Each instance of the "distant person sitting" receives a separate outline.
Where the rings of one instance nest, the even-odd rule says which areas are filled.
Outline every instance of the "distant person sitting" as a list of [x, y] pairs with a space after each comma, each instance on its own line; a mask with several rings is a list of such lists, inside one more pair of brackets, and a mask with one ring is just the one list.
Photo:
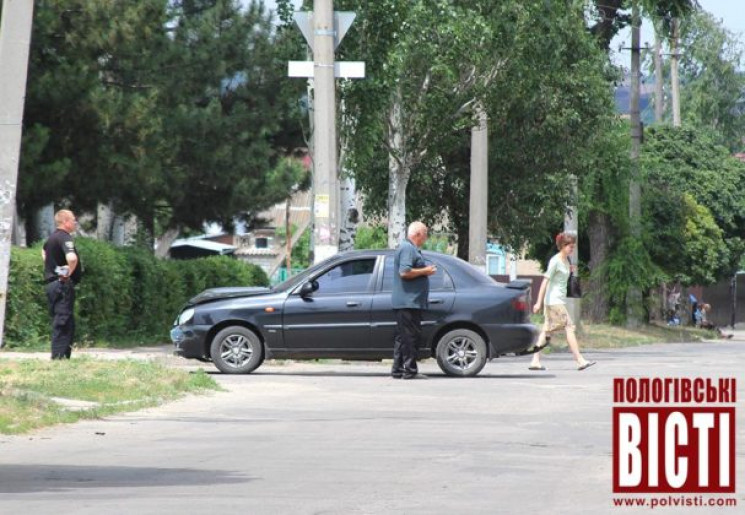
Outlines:
[[697, 316], [696, 325], [702, 328], [711, 330], [716, 331], [719, 337], [722, 338], [731, 339], [733, 336], [733, 334], [725, 334], [721, 329], [708, 319], [708, 314], [711, 309], [711, 305], [706, 303], [701, 306], [701, 307], [697, 312]]

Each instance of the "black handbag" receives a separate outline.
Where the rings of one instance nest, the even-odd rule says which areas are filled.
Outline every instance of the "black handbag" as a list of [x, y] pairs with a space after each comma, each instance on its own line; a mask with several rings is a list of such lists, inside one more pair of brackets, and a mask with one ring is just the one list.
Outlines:
[[568, 259], [570, 266], [570, 274], [567, 283], [566, 293], [567, 298], [581, 298], [582, 294], [580, 282], [578, 277], [574, 275], [571, 271], [571, 261]]

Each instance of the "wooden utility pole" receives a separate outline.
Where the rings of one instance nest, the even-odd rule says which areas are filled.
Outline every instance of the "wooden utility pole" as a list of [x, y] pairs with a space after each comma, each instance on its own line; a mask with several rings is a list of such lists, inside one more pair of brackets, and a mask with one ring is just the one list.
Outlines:
[[486, 272], [487, 211], [488, 207], [488, 137], [487, 114], [480, 102], [475, 109], [476, 124], [471, 130], [471, 160], [470, 183], [469, 228], [469, 245], [468, 250], [470, 263]]
[[[639, 181], [639, 162], [641, 143], [640, 92], [640, 28], [641, 20], [639, 8], [639, 0], [634, 0], [632, 6], [632, 12], [631, 33], [632, 37], [631, 48], [631, 94], [630, 98], [631, 146], [630, 156], [631, 166], [631, 177], [629, 185], [629, 213], [630, 237], [638, 241], [641, 236], [641, 187]], [[626, 295], [627, 317], [627, 326], [632, 327], [638, 327], [641, 323], [642, 292], [637, 285], [631, 285]]]
[[12, 232], [14, 224], [14, 212], [22, 130], [22, 124], [28, 66], [33, 12], [33, 0], [4, 0], [0, 28], [0, 348], [4, 343], [4, 328], [10, 258]]

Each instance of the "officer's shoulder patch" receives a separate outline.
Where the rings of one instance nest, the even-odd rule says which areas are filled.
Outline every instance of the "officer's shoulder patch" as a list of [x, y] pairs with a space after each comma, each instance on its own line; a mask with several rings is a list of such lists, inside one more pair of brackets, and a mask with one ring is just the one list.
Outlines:
[[74, 244], [72, 241], [68, 241], [64, 243], [66, 249], [70, 250], [74, 250]]

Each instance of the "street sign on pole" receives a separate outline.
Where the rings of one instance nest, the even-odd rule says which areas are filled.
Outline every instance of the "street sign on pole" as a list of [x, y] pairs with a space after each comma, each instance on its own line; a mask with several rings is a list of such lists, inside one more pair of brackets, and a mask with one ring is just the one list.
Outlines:
[[313, 61], [304, 62], [292, 61], [288, 63], [288, 77], [312, 78], [313, 84], [312, 152], [313, 168], [313, 223], [311, 244], [315, 263], [336, 254], [339, 248], [340, 192], [337, 165], [338, 154], [336, 136], [336, 78], [363, 78], [365, 74], [365, 62], [335, 62], [334, 52], [347, 32], [357, 14], [350, 12], [333, 12], [333, 0], [314, 0], [312, 12], [294, 12], [294, 19], [312, 50]]
[[[333, 32], [334, 40], [334, 50], [337, 48], [349, 29], [356, 16], [355, 12], [336, 11], [334, 14], [334, 28]], [[313, 40], [313, 11], [303, 11], [293, 13], [293, 19], [298, 26], [312, 50], [314, 45]]]

